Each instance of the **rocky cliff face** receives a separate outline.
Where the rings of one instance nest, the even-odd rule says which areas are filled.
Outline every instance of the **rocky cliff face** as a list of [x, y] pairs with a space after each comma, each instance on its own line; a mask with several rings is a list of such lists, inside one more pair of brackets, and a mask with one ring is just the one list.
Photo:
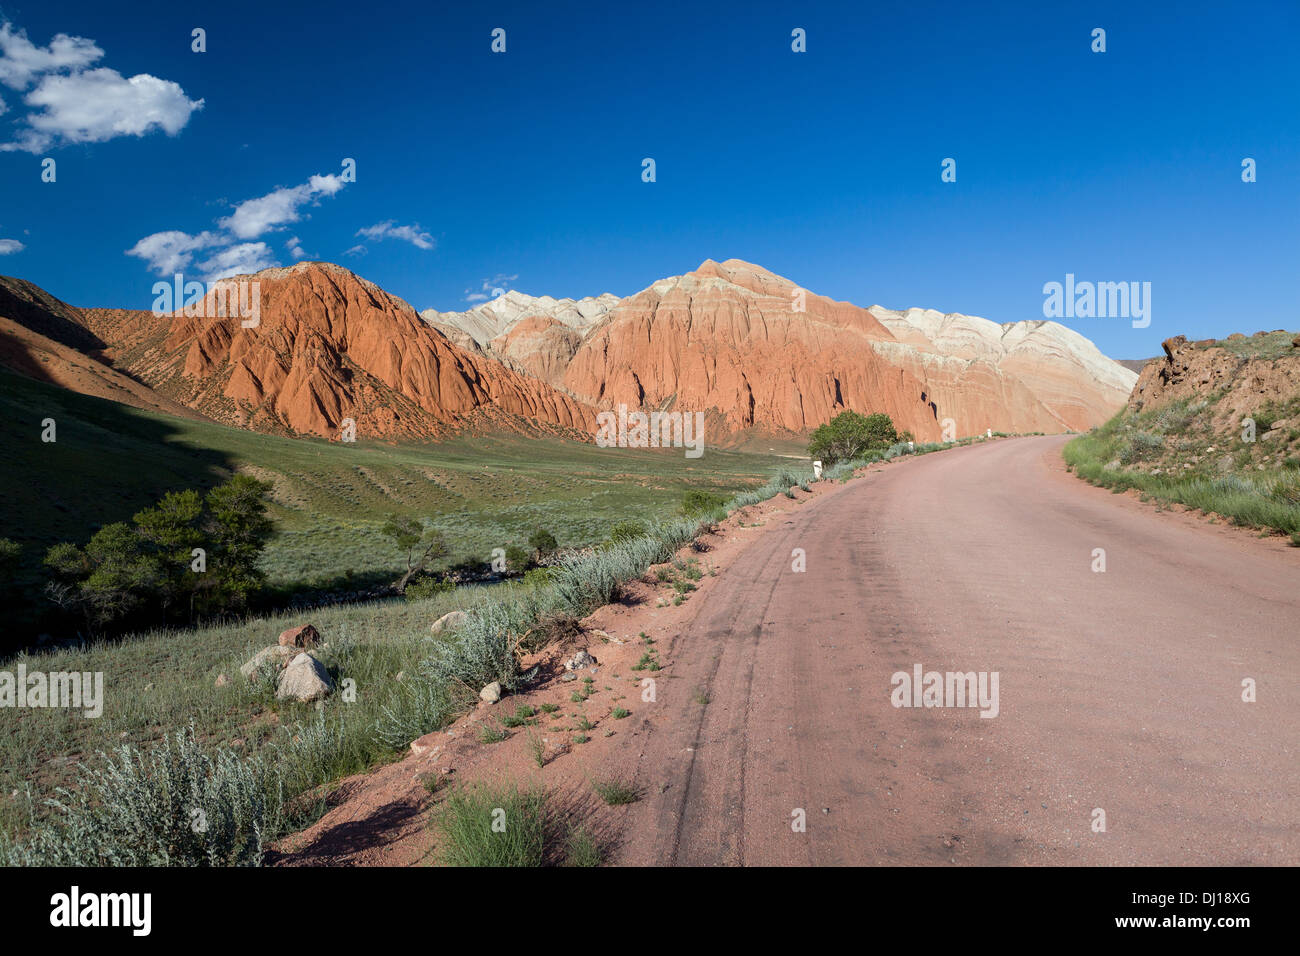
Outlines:
[[593, 412], [543, 383], [458, 347], [424, 321], [406, 303], [340, 267], [324, 263], [303, 263], [226, 281], [232, 290], [241, 281], [257, 282], [260, 293], [260, 322], [246, 329], [239, 318], [214, 318], [221, 282], [209, 290], [204, 317], [164, 316], [115, 310], [87, 310], [91, 328], [110, 345], [110, 353], [133, 374], [186, 405], [221, 421], [262, 430], [337, 438], [344, 419], [355, 421], [357, 438], [435, 438], [472, 424], [506, 428], [592, 431]]
[[751, 429], [801, 435], [846, 409], [887, 412], [899, 427], [923, 440], [939, 438], [940, 425], [923, 383], [909, 371], [884, 361], [870, 346], [873, 341], [893, 338], [869, 311], [805, 292], [788, 280], [740, 260], [708, 261], [692, 273], [663, 280], [620, 302], [585, 338], [567, 368], [563, 382], [568, 391], [603, 410], [619, 406], [706, 412], [732, 432]]
[[1147, 362], [1128, 401], [1128, 409], [1133, 412], [1156, 409], [1173, 401], [1215, 399], [1215, 425], [1221, 428], [1236, 428], [1243, 416], [1252, 415], [1264, 406], [1293, 401], [1300, 392], [1300, 335], [1279, 330], [1272, 332], [1260, 332], [1250, 337], [1238, 333], [1223, 341], [1207, 340], [1189, 342], [1185, 336], [1176, 336], [1163, 342], [1164, 356]]

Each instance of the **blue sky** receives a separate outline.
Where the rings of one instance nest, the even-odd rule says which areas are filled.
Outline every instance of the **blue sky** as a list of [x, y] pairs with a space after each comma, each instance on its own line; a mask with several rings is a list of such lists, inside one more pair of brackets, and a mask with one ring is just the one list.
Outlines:
[[[1041, 318], [1046, 281], [1150, 281], [1152, 324], [1139, 330], [1122, 318], [1064, 320], [1116, 358], [1155, 355], [1163, 338], [1300, 327], [1300, 56], [1300, 3], [979, 3], [495, 4], [176, 3], [132, 14], [113, 4], [0, 0], [10, 51], [0, 66], [0, 249], [0, 272], [28, 278], [73, 304], [149, 308], [156, 271], [181, 261], [188, 279], [248, 260], [291, 264], [298, 254], [342, 263], [420, 308], [461, 309], [485, 285], [559, 296], [632, 293], [710, 258], [752, 260], [816, 292], [863, 305], [924, 306], [1007, 321]], [[191, 52], [192, 28], [207, 30], [207, 53]], [[940, 182], [943, 158], [957, 159], [957, 182]], [[1242, 158], [1256, 159], [1258, 182], [1241, 182]], [[343, 157], [357, 160], [356, 182], [339, 181]], [[183, 233], [194, 249], [153, 240], [160, 233]], [[807, 53], [790, 51], [794, 27], [807, 30]], [[40, 182], [43, 158], [57, 161], [57, 182]], [[493, 28], [506, 29], [506, 53], [490, 52]], [[655, 158], [657, 182], [641, 182], [642, 158]], [[1091, 52], [1093, 28], [1106, 29], [1106, 53]]]

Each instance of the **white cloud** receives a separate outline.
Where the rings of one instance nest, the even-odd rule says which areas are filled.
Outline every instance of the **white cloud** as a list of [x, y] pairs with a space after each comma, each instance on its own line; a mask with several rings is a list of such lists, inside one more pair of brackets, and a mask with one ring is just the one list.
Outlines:
[[188, 267], [196, 251], [221, 243], [221, 237], [206, 231], [194, 236], [174, 230], [155, 233], [140, 240], [125, 254], [144, 259], [152, 271], [161, 276], [182, 272]]
[[300, 220], [299, 208], [309, 202], [317, 203], [320, 196], [332, 196], [342, 189], [344, 181], [337, 175], [313, 175], [306, 184], [290, 188], [280, 188], [262, 197], [245, 201], [237, 205], [232, 215], [219, 221], [219, 225], [238, 238], [247, 239], [257, 238], [266, 232]]
[[346, 256], [363, 256], [368, 254], [368, 248], [361, 244], [348, 248], [343, 254]]
[[393, 238], [409, 242], [422, 250], [429, 250], [434, 248], [435, 240], [428, 232], [422, 231], [418, 223], [408, 226], [396, 226], [394, 220], [388, 220], [359, 230], [355, 235], [369, 239], [380, 240], [387, 238]]
[[205, 281], [210, 282], [237, 275], [249, 274], [279, 265], [265, 242], [251, 242], [235, 245], [222, 250], [207, 260], [197, 264]]
[[82, 69], [97, 61], [105, 53], [91, 40], [60, 33], [55, 36], [47, 47], [42, 48], [33, 44], [22, 30], [15, 31], [10, 23], [0, 24], [0, 83], [19, 90], [28, 86], [36, 75], [70, 69]]
[[8, 255], [17, 253], [23, 251], [26, 246], [21, 242], [14, 239], [0, 239], [0, 255]]
[[[334, 195], [344, 187], [344, 181], [336, 175], [313, 175], [302, 185], [290, 188], [279, 188], [266, 195], [237, 204], [231, 214], [216, 221], [218, 229], [193, 235], [179, 230], [162, 231], [142, 238], [125, 254], [143, 259], [155, 275], [166, 276], [182, 272], [190, 266], [199, 250], [210, 249], [215, 252], [197, 266], [209, 281], [280, 265], [265, 242], [246, 242], [301, 218], [300, 208], [307, 203], [318, 204], [320, 197]], [[295, 260], [308, 257], [298, 237], [293, 235], [284, 245]]]
[[[46, 48], [31, 44], [24, 32], [0, 23], [0, 83], [19, 91], [36, 84], [21, 100], [31, 110], [22, 118], [23, 124], [10, 142], [0, 143], [0, 151], [42, 152], [54, 145], [103, 142], [121, 136], [142, 137], [159, 129], [173, 137], [187, 125], [192, 114], [203, 107], [204, 100], [190, 100], [177, 83], [142, 73], [128, 78], [110, 68], [86, 69], [105, 54], [92, 40], [58, 33]], [[0, 114], [8, 112], [0, 103]]]

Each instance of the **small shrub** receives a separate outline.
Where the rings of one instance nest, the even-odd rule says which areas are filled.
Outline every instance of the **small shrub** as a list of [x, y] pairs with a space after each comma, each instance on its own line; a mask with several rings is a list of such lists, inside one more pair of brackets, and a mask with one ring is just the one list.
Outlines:
[[599, 797], [608, 805], [614, 806], [631, 804], [639, 800], [641, 793], [639, 789], [631, 785], [614, 780], [593, 782], [593, 788]]
[[504, 728], [486, 723], [479, 727], [478, 738], [481, 743], [490, 744], [501, 742], [508, 738], [509, 734]]
[[600, 865], [602, 861], [602, 855], [599, 846], [588, 830], [582, 827], [576, 827], [570, 831], [567, 839], [565, 865], [576, 867], [595, 867]]
[[725, 506], [725, 500], [719, 494], [700, 490], [690, 490], [683, 495], [682, 512], [689, 517], [693, 517], [710, 514], [721, 509]]
[[435, 578], [431, 576], [423, 576], [407, 585], [403, 594], [407, 601], [416, 601], [427, 600], [442, 594], [450, 593], [456, 589], [456, 584], [451, 580], [444, 578]]
[[[514, 787], [486, 787], [453, 790], [433, 820], [441, 838], [440, 859], [445, 865], [472, 867], [539, 867], [545, 862], [549, 832], [553, 826], [546, 793], [540, 789], [522, 790]], [[503, 820], [505, 829], [493, 830], [494, 820]]]
[[508, 728], [515, 728], [523, 726], [530, 723], [537, 713], [531, 706], [524, 704], [520, 704], [512, 715], [509, 715], [502, 719], [502, 724]]
[[279, 826], [278, 783], [266, 765], [223, 750], [207, 751], [197, 743], [192, 726], [168, 736], [148, 753], [127, 744], [99, 757], [100, 768], [82, 770], [81, 786], [76, 794], [62, 789], [54, 802], [55, 818], [37, 825], [22, 845], [5, 847], [2, 862], [12, 865], [99, 866], [247, 866], [260, 864], [265, 844]]
[[552, 533], [540, 528], [533, 531], [528, 540], [528, 545], [541, 555], [552, 553], [558, 549], [558, 542]]
[[545, 763], [545, 746], [540, 737], [535, 733], [530, 731], [528, 735], [527, 742], [529, 751], [536, 765], [539, 769], [543, 767]]

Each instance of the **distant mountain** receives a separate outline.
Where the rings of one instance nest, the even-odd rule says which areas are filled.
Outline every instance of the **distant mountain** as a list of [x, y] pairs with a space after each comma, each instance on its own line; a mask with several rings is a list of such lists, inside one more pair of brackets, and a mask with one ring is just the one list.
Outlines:
[[508, 332], [521, 321], [531, 318], [548, 318], [563, 326], [584, 331], [596, 323], [620, 301], [618, 297], [609, 293], [577, 300], [569, 298], [555, 299], [549, 296], [533, 297], [513, 289], [490, 301], [463, 312], [441, 312], [431, 309], [421, 311], [421, 317], [433, 324], [450, 326], [464, 331], [481, 346]]
[[920, 380], [875, 354], [871, 342], [893, 337], [868, 311], [807, 292], [800, 301], [795, 283], [737, 259], [721, 263], [708, 260], [692, 273], [660, 280], [622, 301], [588, 333], [565, 372], [564, 384], [569, 392], [603, 409], [623, 405], [712, 412], [731, 434], [748, 428], [778, 434], [803, 434], [845, 409], [885, 412], [921, 440], [940, 437], [940, 422]]
[[[1106, 420], [1125, 403], [1137, 376], [1076, 333], [1054, 322], [995, 323], [977, 317], [919, 309], [864, 308], [820, 296], [758, 266], [733, 259], [660, 280], [624, 300], [609, 294], [576, 300], [535, 297], [512, 291], [465, 312], [417, 312], [407, 303], [336, 264], [309, 262], [225, 280], [210, 287], [201, 316], [68, 306], [22, 279], [0, 283], [0, 365], [89, 394], [271, 433], [336, 438], [349, 418], [359, 439], [430, 440], [467, 430], [592, 434], [599, 410], [634, 409], [704, 412], [713, 443], [734, 444], [760, 435], [798, 440], [840, 411], [884, 412], [922, 441], [939, 439], [949, 418], [958, 437], [991, 429], [1011, 432], [1083, 430]], [[237, 317], [217, 317], [216, 299], [251, 281], [260, 289], [260, 323], [247, 329]]]
[[869, 310], [890, 330], [896, 342], [874, 342], [877, 351], [926, 382], [932, 399], [954, 419], [961, 434], [989, 429], [1015, 432], [1085, 430], [1106, 421], [1124, 404], [1138, 376], [1105, 356], [1089, 340], [1056, 322], [1038, 320], [999, 324], [979, 317], [914, 308], [900, 312], [873, 305]]
[[557, 386], [562, 383], [564, 372], [583, 340], [584, 334], [604, 317], [620, 300], [610, 293], [576, 300], [567, 298], [535, 297], [511, 290], [491, 301], [464, 312], [422, 311], [421, 317], [463, 348], [484, 353], [517, 370]]
[[216, 420], [262, 431], [338, 438], [345, 419], [354, 421], [358, 439], [436, 439], [468, 428], [590, 432], [594, 426], [593, 411], [541, 382], [457, 346], [422, 320], [410, 305], [341, 267], [327, 263], [306, 262], [217, 282], [208, 292], [207, 316], [216, 315], [215, 297], [222, 286], [232, 289], [242, 282], [257, 282], [260, 294], [260, 322], [247, 329], [238, 318], [188, 317], [109, 309], [85, 310], [88, 326], [107, 343], [113, 362], [173, 399]]
[[721, 263], [708, 260], [693, 272], [660, 280], [622, 301], [609, 294], [583, 300], [536, 298], [512, 291], [462, 314], [425, 311], [422, 316], [457, 341], [470, 342], [511, 367], [545, 381], [600, 409], [618, 405], [707, 411], [730, 434], [752, 429], [771, 434], [802, 435], [842, 410], [884, 411], [920, 438], [938, 438], [950, 417], [959, 436], [991, 430], [1054, 432], [1085, 429], [1108, 419], [1126, 400], [1137, 375], [1102, 355], [1087, 339], [1055, 322], [1031, 321], [1000, 325], [981, 318], [919, 309], [895, 311], [876, 306], [867, 309], [827, 299], [761, 267], [734, 259]]

